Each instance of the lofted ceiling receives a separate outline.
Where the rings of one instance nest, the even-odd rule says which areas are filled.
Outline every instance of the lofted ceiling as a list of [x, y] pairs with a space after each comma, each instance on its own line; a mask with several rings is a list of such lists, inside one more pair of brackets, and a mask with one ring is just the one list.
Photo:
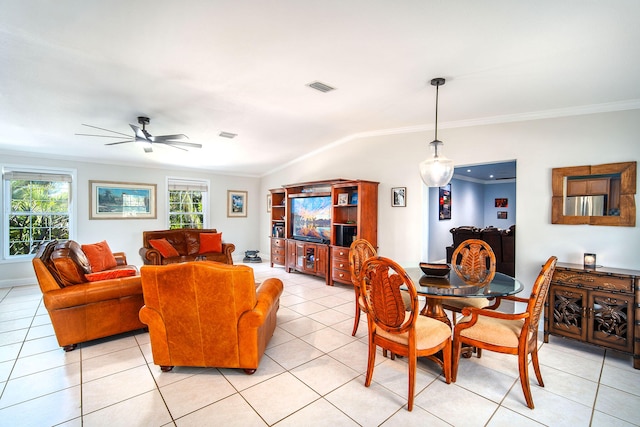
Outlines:
[[[0, 0], [0, 152], [23, 152], [149, 166], [191, 167], [224, 173], [261, 176], [315, 150], [362, 135], [433, 129], [435, 89], [429, 83], [432, 77], [445, 77], [448, 83], [440, 89], [439, 119], [441, 127], [640, 108], [640, 57], [638, 53], [640, 4], [637, 0], [596, 1], [592, 0], [483, 0], [440, 1], [432, 0], [337, 0], [311, 1], [289, 0], [182, 0], [86, 1]], [[106, 139], [75, 135], [89, 131], [82, 123], [129, 134], [139, 115], [152, 118], [147, 130], [153, 135], [184, 133], [204, 148], [186, 152], [159, 145], [149, 154], [135, 143], [105, 146]], [[324, 94], [307, 86], [315, 80], [336, 88]], [[237, 134], [233, 139], [218, 136], [222, 131]]]

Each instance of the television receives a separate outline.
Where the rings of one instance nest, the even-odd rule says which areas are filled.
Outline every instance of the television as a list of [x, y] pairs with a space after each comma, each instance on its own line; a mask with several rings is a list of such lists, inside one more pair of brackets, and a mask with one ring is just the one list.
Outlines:
[[309, 197], [299, 197], [291, 199], [291, 206], [292, 236], [294, 239], [321, 243], [329, 243], [331, 236], [331, 196], [311, 196]]

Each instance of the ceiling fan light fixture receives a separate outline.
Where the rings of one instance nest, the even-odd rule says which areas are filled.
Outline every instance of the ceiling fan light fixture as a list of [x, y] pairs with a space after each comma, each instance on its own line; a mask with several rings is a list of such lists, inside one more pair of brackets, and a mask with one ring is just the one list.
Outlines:
[[442, 187], [449, 183], [454, 173], [454, 165], [453, 161], [441, 155], [443, 143], [437, 139], [438, 113], [438, 100], [439, 86], [446, 84], [444, 78], [435, 78], [431, 80], [431, 85], [436, 86], [435, 132], [434, 139], [430, 144], [431, 156], [419, 164], [421, 178], [426, 185], [430, 187]]

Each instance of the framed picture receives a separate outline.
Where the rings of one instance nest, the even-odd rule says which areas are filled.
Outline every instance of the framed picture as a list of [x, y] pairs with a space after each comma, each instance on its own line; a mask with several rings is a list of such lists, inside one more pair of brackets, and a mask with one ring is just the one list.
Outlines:
[[349, 196], [347, 193], [339, 193], [338, 196], [337, 204], [341, 206], [343, 205], [347, 205]]
[[247, 217], [247, 191], [242, 191], [228, 190], [228, 208], [227, 217]]
[[89, 180], [90, 202], [89, 219], [157, 219], [156, 206], [156, 184], [143, 184], [120, 182], [98, 181]]
[[447, 184], [446, 186], [439, 188], [439, 220], [451, 220], [451, 184]]
[[273, 195], [269, 194], [267, 196], [267, 211], [269, 214], [272, 210], [272, 196]]
[[508, 198], [496, 198], [495, 201], [495, 207], [506, 208], [508, 207]]
[[391, 203], [392, 207], [406, 207], [406, 187], [395, 187], [391, 189], [391, 197], [392, 195]]
[[497, 219], [507, 219], [508, 217], [508, 212], [506, 211], [498, 211], [497, 214]]

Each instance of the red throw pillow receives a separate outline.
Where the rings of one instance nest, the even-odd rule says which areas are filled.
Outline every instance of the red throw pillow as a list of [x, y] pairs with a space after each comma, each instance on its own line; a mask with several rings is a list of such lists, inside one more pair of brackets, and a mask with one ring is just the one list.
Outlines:
[[87, 258], [91, 267], [91, 272], [100, 272], [117, 266], [117, 262], [109, 246], [106, 241], [93, 244], [83, 245], [81, 247]]
[[180, 256], [178, 252], [165, 237], [161, 239], [155, 239], [149, 240], [149, 244], [154, 248], [158, 250], [164, 258], [168, 258]]
[[201, 254], [214, 252], [218, 253], [222, 253], [222, 233], [200, 233], [200, 242], [199, 253]]
[[88, 281], [91, 282], [124, 277], [135, 276], [137, 273], [135, 269], [123, 268], [124, 269], [119, 269], [103, 271], [87, 274], [85, 276]]

